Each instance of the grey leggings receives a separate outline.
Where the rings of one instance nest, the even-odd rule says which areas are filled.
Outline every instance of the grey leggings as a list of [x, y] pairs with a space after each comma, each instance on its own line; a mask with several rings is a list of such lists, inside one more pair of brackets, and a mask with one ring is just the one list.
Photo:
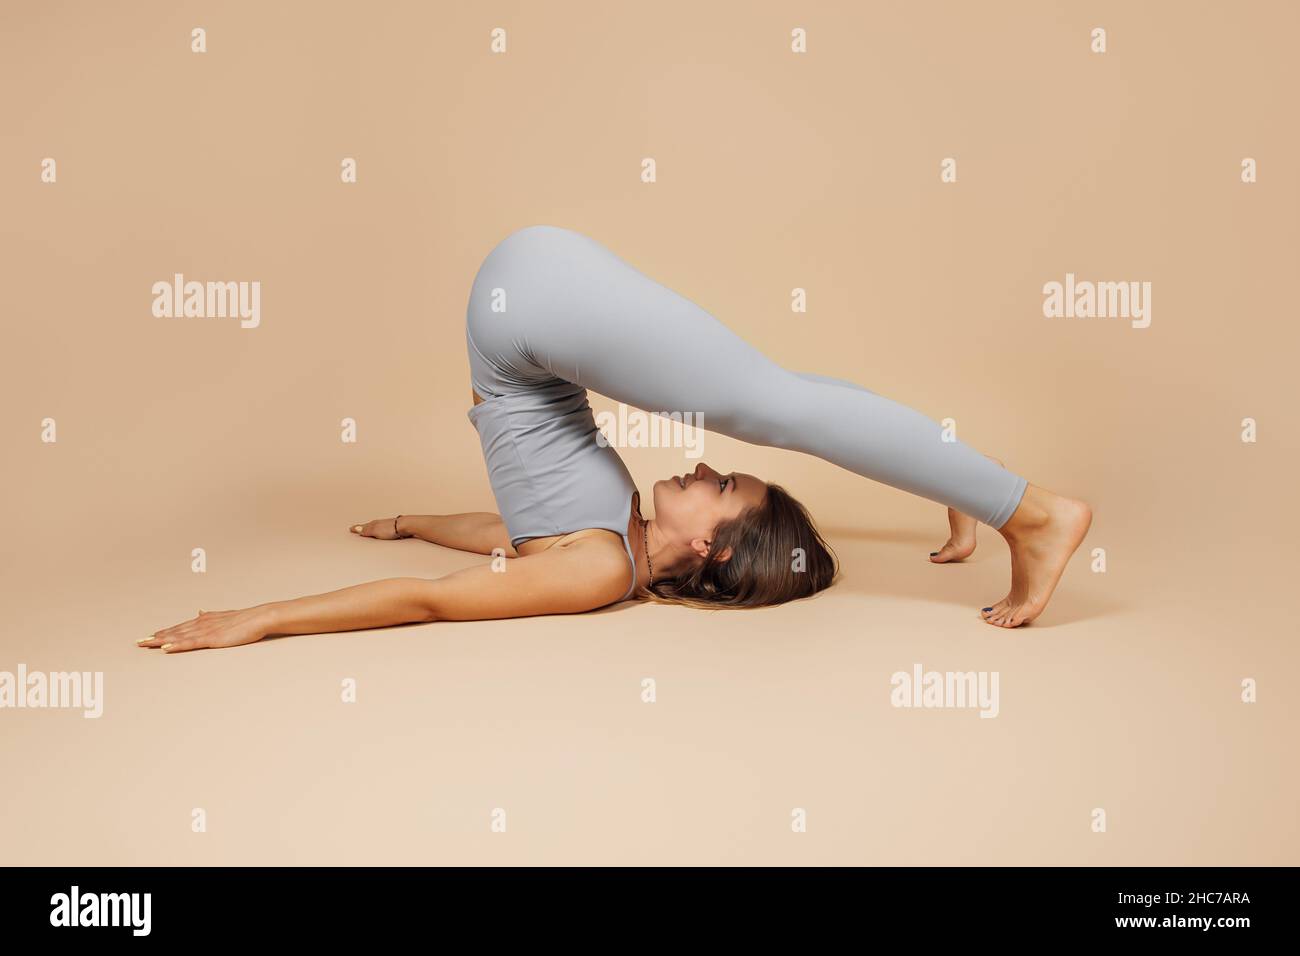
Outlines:
[[994, 527], [1001, 527], [1017, 508], [1028, 482], [960, 441], [945, 441], [940, 425], [919, 412], [846, 381], [790, 371], [771, 361], [699, 306], [635, 269], [599, 242], [569, 229], [538, 225], [512, 233], [499, 248], [511, 265], [507, 295], [520, 352], [558, 378], [650, 412], [689, 412], [701, 415], [703, 428], [757, 445], [778, 447], [810, 454], [863, 476], [944, 504]]

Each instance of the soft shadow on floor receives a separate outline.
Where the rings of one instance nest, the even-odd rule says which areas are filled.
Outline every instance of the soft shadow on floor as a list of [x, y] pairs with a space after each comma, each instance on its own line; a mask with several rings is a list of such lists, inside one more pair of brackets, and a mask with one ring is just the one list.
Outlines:
[[826, 526], [819, 529], [828, 541], [832, 539], [846, 539], [856, 541], [869, 541], [891, 543], [930, 544], [932, 550], [939, 548], [948, 538], [947, 530], [939, 528], [929, 532], [910, 529], [872, 529], [860, 527], [842, 527]]
[[[947, 535], [905, 529], [826, 528], [823, 533], [840, 560], [841, 576], [827, 594], [847, 594], [906, 599], [969, 607], [976, 623], [981, 623], [978, 610], [1005, 597], [1010, 584], [1010, 562], [1007, 544], [993, 529], [980, 527], [976, 551], [965, 560], [938, 564], [928, 561], [929, 552], [941, 546]], [[1128, 606], [1099, 591], [1083, 559], [1077, 552], [1041, 619], [1028, 625], [1038, 631], [1121, 613]]]
[[[979, 624], [979, 609], [1003, 598], [1009, 586], [1009, 551], [996, 529], [980, 526], [976, 553], [963, 561], [937, 565], [928, 560], [929, 552], [937, 549], [946, 541], [948, 529], [940, 522], [931, 529], [834, 525], [820, 529], [840, 561], [841, 574], [832, 588], [812, 598], [858, 597], [914, 600], [969, 609], [975, 624]], [[1101, 592], [1087, 572], [1087, 565], [1076, 555], [1043, 617], [1029, 626], [1038, 631], [1121, 613], [1127, 605]], [[271, 489], [272, 482], [262, 482], [241, 491], [242, 521], [278, 520], [288, 536], [300, 529], [289, 527], [283, 508], [273, 509], [270, 504], [282, 501], [283, 489]], [[449, 572], [458, 557], [466, 559], [466, 566], [484, 558], [433, 545], [423, 545], [445, 558], [435, 563], [440, 570], [431, 573], [428, 565], [410, 573], [433, 578]], [[627, 600], [585, 613], [604, 615], [622, 613], [646, 602]], [[355, 490], [350, 482], [336, 480], [330, 496], [345, 501]], [[339, 539], [355, 540], [339, 520]]]

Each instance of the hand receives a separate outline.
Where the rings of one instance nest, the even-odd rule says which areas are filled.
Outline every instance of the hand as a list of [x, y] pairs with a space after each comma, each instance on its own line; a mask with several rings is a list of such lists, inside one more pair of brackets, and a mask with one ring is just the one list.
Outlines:
[[364, 524], [350, 526], [350, 532], [366, 537], [370, 537], [382, 540], [393, 540], [410, 535], [399, 535], [395, 533], [395, 518], [383, 518], [372, 520]]
[[137, 642], [139, 647], [161, 647], [165, 654], [204, 648], [232, 647], [256, 642], [268, 634], [263, 608], [252, 608], [212, 612], [200, 610], [198, 616], [190, 620], [156, 632], [150, 637]]

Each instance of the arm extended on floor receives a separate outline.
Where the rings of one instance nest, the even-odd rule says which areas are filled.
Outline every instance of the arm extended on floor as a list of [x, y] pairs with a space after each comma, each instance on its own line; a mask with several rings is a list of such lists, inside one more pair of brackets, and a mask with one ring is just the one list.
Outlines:
[[567, 547], [555, 547], [535, 555], [470, 567], [438, 579], [406, 577], [383, 579], [328, 592], [236, 610], [205, 612], [190, 620], [162, 630], [137, 643], [144, 647], [161, 647], [166, 653], [249, 644], [271, 635], [310, 634], [377, 628], [401, 623], [479, 620], [581, 612], [616, 602], [627, 590], [629, 570], [621, 550], [612, 540], [582, 539]]

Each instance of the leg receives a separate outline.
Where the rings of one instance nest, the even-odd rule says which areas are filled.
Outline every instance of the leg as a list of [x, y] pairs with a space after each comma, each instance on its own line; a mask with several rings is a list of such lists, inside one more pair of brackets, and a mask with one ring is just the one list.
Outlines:
[[[1045, 607], [1069, 560], [1090, 527], [1091, 512], [1086, 504], [1057, 496], [1030, 484], [1010, 519], [999, 528], [1011, 551], [1013, 578], [1010, 593], [996, 604], [982, 610], [984, 621], [997, 626], [1016, 627], [1034, 620]], [[949, 506], [950, 538], [938, 552], [931, 552], [930, 559], [934, 564], [961, 560], [973, 553], [976, 543], [976, 520]], [[868, 391], [850, 382], [809, 373], [797, 373], [803, 378], [863, 391]], [[989, 456], [1000, 467], [1004, 463]]]
[[[795, 374], [773, 362], [696, 304], [639, 272], [601, 244], [581, 234], [551, 226], [535, 226], [513, 233], [489, 254], [474, 281], [469, 307], [475, 340], [501, 337], [546, 374], [650, 411], [683, 411], [702, 415], [704, 427], [748, 442], [809, 453], [868, 478], [938, 501], [998, 528], [1014, 513], [1028, 483], [959, 441], [944, 441], [941, 426], [915, 410], [848, 383]], [[505, 290], [506, 312], [492, 313], [488, 304], [496, 289]]]
[[[928, 553], [931, 563], [941, 564], [961, 561], [972, 554], [977, 544], [977, 520], [952, 508], [946, 508], [950, 529], [950, 537], [938, 551]], [[812, 373], [799, 372], [800, 377], [810, 380], [823, 382], [862, 391], [870, 391], [859, 385], [843, 380]], [[988, 455], [997, 465], [1004, 466], [1001, 461]]]
[[[997, 626], [1016, 627], [1033, 620], [1045, 607], [1068, 561], [1090, 527], [1091, 511], [1086, 504], [1052, 494], [1030, 484], [1010, 520], [999, 528], [1011, 551], [1013, 577], [1011, 590], [1003, 600], [981, 611], [985, 621]], [[963, 559], [973, 552], [976, 542], [976, 521], [969, 516], [949, 507], [950, 538], [940, 551], [930, 553], [931, 562], [942, 563]], [[800, 372], [802, 377], [866, 391], [849, 382]], [[1002, 462], [990, 456], [991, 460], [1002, 467]]]

